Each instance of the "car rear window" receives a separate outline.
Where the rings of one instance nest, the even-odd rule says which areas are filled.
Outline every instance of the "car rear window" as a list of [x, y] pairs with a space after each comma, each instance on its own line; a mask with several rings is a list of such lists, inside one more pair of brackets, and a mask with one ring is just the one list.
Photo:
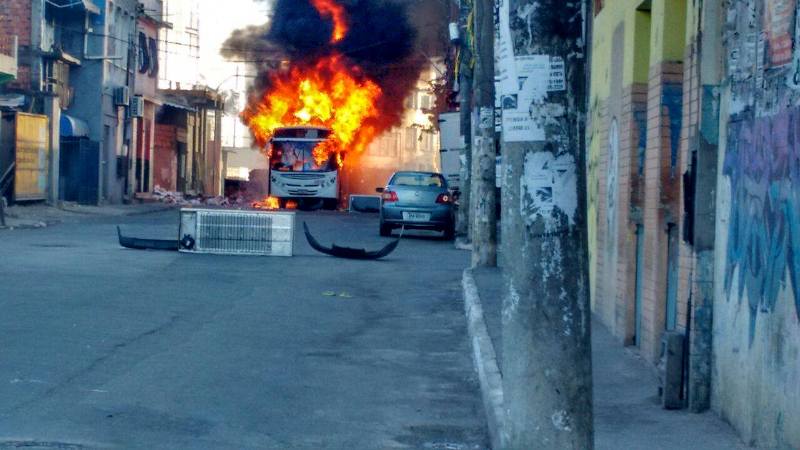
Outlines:
[[392, 179], [390, 183], [391, 185], [402, 186], [420, 186], [439, 187], [443, 187], [445, 182], [442, 176], [437, 174], [409, 173], [397, 173]]

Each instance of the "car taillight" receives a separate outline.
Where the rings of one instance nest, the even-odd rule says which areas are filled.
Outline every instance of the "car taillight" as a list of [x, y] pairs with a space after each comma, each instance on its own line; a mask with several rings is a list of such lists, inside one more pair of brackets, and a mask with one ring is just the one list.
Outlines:
[[441, 194], [436, 198], [436, 203], [444, 204], [448, 204], [451, 203], [452, 199], [451, 195], [447, 194]]
[[387, 190], [382, 193], [382, 198], [383, 202], [396, 202], [399, 200], [396, 192]]

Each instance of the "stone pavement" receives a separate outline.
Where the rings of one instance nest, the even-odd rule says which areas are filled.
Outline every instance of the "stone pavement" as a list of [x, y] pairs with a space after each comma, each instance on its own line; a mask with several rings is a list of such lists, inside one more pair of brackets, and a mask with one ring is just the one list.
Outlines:
[[[594, 320], [592, 326], [595, 438], [595, 448], [599, 450], [624, 449], [663, 449], [688, 448], [699, 450], [725, 450], [749, 448], [744, 445], [730, 426], [713, 413], [693, 414], [685, 410], [666, 410], [661, 408], [658, 395], [658, 382], [654, 369], [634, 353], [621, 345], [599, 321]], [[493, 441], [496, 447], [502, 432], [502, 411], [496, 399], [502, 400], [502, 378], [491, 373], [502, 373], [501, 317], [502, 307], [502, 273], [500, 269], [467, 269], [464, 274], [464, 292], [467, 311], [474, 357], [484, 395], [485, 405]], [[484, 351], [479, 343], [485, 341], [492, 342], [489, 351]], [[483, 328], [488, 338], [479, 336]], [[471, 326], [477, 321], [479, 326]]]
[[9, 230], [31, 228], [42, 228], [64, 222], [73, 222], [89, 217], [119, 217], [153, 213], [176, 208], [176, 205], [172, 205], [160, 203], [143, 203], [119, 205], [104, 205], [100, 206], [80, 205], [73, 203], [61, 203], [57, 206], [50, 205], [43, 203], [35, 203], [31, 204], [20, 204], [9, 207], [5, 212], [5, 228], [0, 224], [0, 230], [5, 229]]

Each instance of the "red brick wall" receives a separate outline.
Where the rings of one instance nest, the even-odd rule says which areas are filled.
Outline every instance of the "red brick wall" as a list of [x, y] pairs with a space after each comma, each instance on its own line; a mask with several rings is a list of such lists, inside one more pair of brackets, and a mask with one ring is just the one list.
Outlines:
[[[0, 0], [0, 41], [9, 42], [13, 36], [17, 36], [20, 56], [24, 54], [31, 44], [31, 8], [32, 2], [29, 0]], [[27, 65], [23, 66], [24, 58], [20, 58], [18, 72], [18, 77], [16, 81], [7, 84], [6, 86], [10, 88], [28, 89], [30, 86], [30, 67]]]
[[643, 176], [639, 174], [639, 149], [641, 140], [645, 138], [646, 130], [641, 129], [646, 126], [646, 117], [648, 86], [643, 84], [634, 84], [625, 89], [623, 95], [620, 134], [618, 221], [618, 263], [616, 268], [617, 286], [615, 302], [616, 306], [615, 317], [615, 334], [627, 345], [633, 344], [635, 333], [635, 283], [636, 261], [636, 226], [642, 219], [631, 211], [641, 211], [642, 203]]
[[[601, 143], [598, 154], [597, 220], [596, 263], [597, 290], [594, 309], [602, 322], [606, 324], [619, 339], [626, 344], [632, 344], [635, 333], [635, 282], [636, 260], [636, 225], [641, 223], [641, 214], [631, 211], [641, 211], [643, 196], [643, 176], [639, 174], [639, 148], [646, 135], [646, 121], [648, 86], [644, 84], [636, 84], [622, 88], [621, 105], [618, 122], [619, 132], [619, 150], [617, 176], [616, 220], [614, 229], [609, 229], [607, 202], [609, 167], [609, 131], [611, 118], [608, 107], [605, 103], [598, 105], [598, 119], [602, 125], [596, 129], [597, 138]], [[608, 256], [612, 251], [616, 252], [616, 258]], [[615, 248], [609, 247], [614, 242]]]
[[674, 89], [683, 83], [683, 63], [664, 62], [651, 67], [648, 94], [648, 107], [647, 124], [648, 134], [644, 176], [644, 198], [643, 221], [645, 229], [642, 326], [642, 355], [652, 361], [657, 361], [660, 353], [660, 340], [665, 328], [666, 308], [667, 261], [668, 254], [667, 223], [679, 221], [680, 206], [676, 203], [680, 198], [680, 170], [671, 170], [671, 151], [673, 140], [680, 140], [680, 135], [673, 136], [672, 123], [664, 98], [666, 85]]
[[177, 163], [176, 127], [172, 125], [155, 124], [153, 175], [153, 181], [154, 185], [170, 191], [176, 191]]

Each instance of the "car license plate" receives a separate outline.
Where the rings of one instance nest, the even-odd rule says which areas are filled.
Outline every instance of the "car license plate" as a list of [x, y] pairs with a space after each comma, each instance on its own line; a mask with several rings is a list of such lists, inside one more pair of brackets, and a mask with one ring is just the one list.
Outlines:
[[413, 222], [426, 222], [430, 221], [430, 214], [426, 213], [403, 212], [403, 220]]

